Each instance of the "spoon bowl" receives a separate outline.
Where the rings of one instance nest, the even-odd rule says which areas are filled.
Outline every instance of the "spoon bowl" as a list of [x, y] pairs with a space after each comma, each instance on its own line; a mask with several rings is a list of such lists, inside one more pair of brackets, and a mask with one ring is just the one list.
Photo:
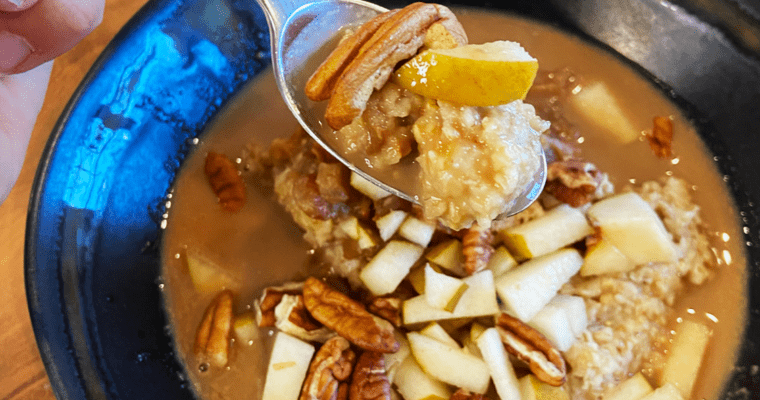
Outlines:
[[[330, 154], [350, 169], [375, 185], [405, 200], [419, 204], [419, 198], [401, 189], [407, 186], [386, 175], [381, 176], [372, 168], [361, 168], [330, 145], [327, 139], [334, 132], [324, 119], [325, 105], [308, 99], [304, 91], [306, 83], [313, 72], [334, 48], [339, 38], [337, 34], [347, 27], [358, 26], [387, 9], [372, 3], [360, 0], [327, 0], [312, 2], [285, 0], [257, 0], [266, 15], [270, 33], [272, 65], [276, 83], [287, 106], [299, 123], [312, 138]], [[527, 187], [513, 202], [505, 214], [510, 215], [517, 214], [534, 202], [543, 189], [546, 179], [546, 158], [542, 150], [540, 167]]]

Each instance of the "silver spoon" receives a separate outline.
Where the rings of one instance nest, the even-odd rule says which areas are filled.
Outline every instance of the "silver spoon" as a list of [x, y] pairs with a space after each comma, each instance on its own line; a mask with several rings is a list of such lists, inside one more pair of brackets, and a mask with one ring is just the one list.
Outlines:
[[[346, 27], [359, 25], [387, 9], [362, 0], [326, 0], [311, 2], [303, 0], [257, 0], [266, 15], [270, 33], [273, 70], [277, 85], [286, 104], [297, 120], [310, 136], [329, 153], [353, 171], [377, 186], [399, 197], [414, 203], [420, 203], [416, 197], [397, 189], [399, 184], [378, 179], [371, 168], [363, 169], [348, 160], [331, 146], [325, 138], [334, 131], [324, 121], [324, 105], [312, 101], [307, 98], [304, 91], [305, 84], [313, 72], [335, 46], [340, 32]], [[514, 202], [506, 214], [513, 215], [523, 210], [533, 203], [543, 189], [546, 179], [546, 159], [542, 150], [541, 155], [542, 163], [531, 184]]]

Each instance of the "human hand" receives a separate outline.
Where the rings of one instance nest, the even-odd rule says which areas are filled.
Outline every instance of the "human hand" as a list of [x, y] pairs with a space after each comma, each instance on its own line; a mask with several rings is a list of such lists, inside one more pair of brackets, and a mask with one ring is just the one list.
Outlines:
[[101, 22], [105, 0], [0, 0], [0, 204], [5, 200], [19, 175], [33, 128], [43, 102], [54, 58], [66, 52], [87, 35]]

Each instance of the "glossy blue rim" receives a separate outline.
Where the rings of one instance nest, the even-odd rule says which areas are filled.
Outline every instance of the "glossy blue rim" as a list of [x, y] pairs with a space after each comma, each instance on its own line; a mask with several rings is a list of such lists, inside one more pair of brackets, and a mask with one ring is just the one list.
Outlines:
[[[165, 203], [176, 171], [207, 123], [246, 82], [269, 65], [269, 40], [265, 20], [254, 0], [155, 0], [147, 4], [118, 34], [91, 69], [59, 119], [44, 152], [33, 187], [27, 223], [25, 271], [29, 309], [38, 345], [55, 393], [61, 399], [193, 398], [182, 367], [175, 357], [160, 304], [159, 252]], [[760, 398], [759, 374], [751, 368], [760, 364], [760, 350], [757, 333], [760, 328], [760, 244], [756, 199], [760, 198], [760, 158], [755, 154], [760, 145], [760, 62], [756, 52], [731, 39], [719, 24], [707, 25], [679, 6], [654, 0], [609, 2], [599, 0], [500, 2], [459, 3], [506, 9], [551, 23], [588, 38], [602, 38], [602, 45], [614, 50], [618, 44], [605, 39], [604, 24], [596, 24], [594, 12], [613, 14], [631, 4], [658, 11], [660, 18], [696, 24], [728, 57], [705, 75], [744, 76], [739, 93], [714, 92], [703, 82], [679, 82], [666, 65], [650, 65], [630, 54], [625, 55], [645, 66], [648, 76], [673, 89], [684, 107], [694, 110], [705, 141], [718, 157], [715, 164], [727, 175], [745, 225], [749, 268], [750, 317], [737, 367], [722, 398], [735, 398], [740, 388], [748, 388], [748, 398]], [[401, 3], [383, 4], [391, 8]]]

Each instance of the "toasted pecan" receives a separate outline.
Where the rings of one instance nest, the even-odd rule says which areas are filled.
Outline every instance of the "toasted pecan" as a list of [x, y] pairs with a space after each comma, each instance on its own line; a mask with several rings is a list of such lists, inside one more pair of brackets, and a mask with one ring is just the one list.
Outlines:
[[607, 175], [603, 173], [592, 163], [574, 159], [568, 160], [558, 161], [551, 162], [548, 166], [547, 173], [546, 191], [554, 196], [560, 201], [575, 207], [579, 207], [590, 202], [596, 198], [601, 197], [611, 192], [612, 187], [608, 180]]
[[527, 364], [533, 374], [540, 380], [552, 386], [560, 386], [566, 381], [566, 363], [560, 351], [554, 347], [544, 335], [519, 320], [502, 312], [496, 319], [496, 328], [499, 333], [507, 351]]
[[222, 154], [213, 152], [209, 152], [205, 159], [204, 171], [211, 186], [213, 191], [217, 197], [222, 208], [227, 211], [234, 212], [240, 210], [246, 201], [246, 192], [243, 180], [233, 162], [226, 156]]
[[668, 158], [672, 156], [673, 125], [671, 118], [664, 116], [656, 116], [653, 120], [653, 129], [651, 134], [647, 135], [651, 149], [659, 158]]
[[349, 400], [391, 400], [391, 387], [389, 379], [386, 373], [384, 353], [365, 351], [359, 358], [353, 372], [351, 384], [349, 388]]
[[299, 400], [345, 400], [346, 396], [340, 394], [347, 394], [348, 385], [347, 381], [351, 374], [356, 356], [350, 347], [350, 343], [344, 338], [337, 336], [329, 340], [319, 349], [310, 365], [301, 393]]
[[332, 128], [339, 129], [347, 125], [362, 113], [370, 96], [375, 89], [379, 89], [386, 83], [395, 67], [399, 62], [415, 55], [425, 42], [426, 32], [431, 25], [440, 21], [458, 33], [454, 37], [458, 40], [466, 40], [466, 35], [453, 14], [447, 7], [435, 4], [414, 3], [396, 12], [385, 21], [380, 26], [361, 48], [356, 56], [337, 79], [327, 107], [325, 118]]
[[225, 290], [218, 294], [211, 302], [207, 308], [200, 324], [196, 332], [196, 336], [193, 350], [195, 354], [213, 366], [218, 367], [223, 367], [227, 365], [229, 357], [231, 332], [233, 316], [233, 296], [231, 291]]
[[401, 306], [402, 301], [400, 298], [392, 296], [384, 296], [382, 297], [377, 297], [371, 300], [367, 307], [368, 311], [387, 320], [397, 327], [400, 327], [402, 323]]
[[333, 289], [317, 278], [311, 277], [306, 280], [304, 288], [304, 299], [306, 307], [315, 319], [362, 349], [386, 353], [396, 352], [401, 347], [394, 334], [394, 327], [387, 321], [373, 315], [366, 310], [364, 306], [338, 291]]
[[465, 231], [462, 241], [463, 245], [463, 254], [465, 258], [464, 268], [467, 274], [471, 275], [486, 268], [494, 251], [492, 244], [493, 236], [490, 229], [486, 228], [482, 228], [476, 224]]

